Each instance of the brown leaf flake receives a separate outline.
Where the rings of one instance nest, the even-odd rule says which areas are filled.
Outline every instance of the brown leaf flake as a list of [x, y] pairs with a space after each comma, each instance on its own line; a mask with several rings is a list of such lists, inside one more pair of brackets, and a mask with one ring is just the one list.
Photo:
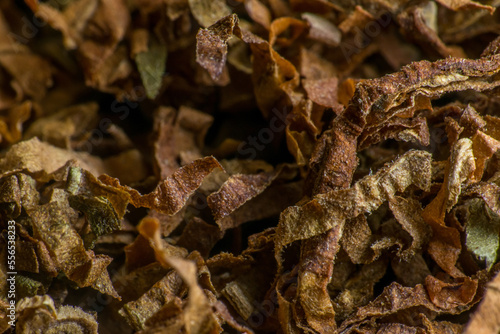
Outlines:
[[468, 305], [472, 302], [478, 287], [478, 281], [467, 277], [454, 283], [447, 283], [440, 280], [433, 276], [427, 276], [425, 282], [425, 286], [429, 295], [430, 300], [437, 306], [442, 309], [449, 309]]
[[182, 279], [175, 272], [171, 271], [152, 286], [147, 292], [137, 299], [126, 304], [121, 308], [119, 312], [135, 330], [141, 330], [145, 328], [146, 321], [162, 308], [163, 305], [171, 301], [175, 300], [177, 295], [181, 293], [183, 287], [182, 284]]
[[358, 149], [359, 151], [390, 138], [407, 142], [413, 142], [427, 147], [430, 143], [430, 136], [426, 118], [422, 117], [417, 117], [410, 119], [395, 117], [387, 122], [382, 126], [378, 128], [373, 128], [369, 129], [362, 134], [358, 140]]
[[472, 316], [463, 333], [468, 334], [481, 334], [494, 333], [500, 331], [500, 306], [498, 294], [499, 294], [500, 274], [497, 274], [493, 280], [489, 284], [484, 298], [477, 310]]
[[74, 214], [69, 206], [59, 202], [52, 202], [37, 207], [27, 211], [32, 220], [34, 236], [44, 242], [49, 250], [58, 267], [64, 272], [67, 277], [77, 283], [80, 287], [91, 286], [104, 293], [108, 293], [116, 298], [120, 298], [111, 284], [106, 268], [112, 259], [105, 255], [96, 255], [91, 251], [86, 251], [82, 240], [78, 234], [70, 224], [71, 218]]
[[[300, 271], [298, 275], [299, 285], [298, 283], [297, 295], [302, 309], [305, 314], [306, 321], [311, 328], [320, 333], [330, 333], [336, 331], [335, 314], [329, 294], [327, 292], [327, 286], [333, 271], [333, 264], [337, 253], [340, 248], [340, 240], [343, 234], [344, 224], [339, 224], [317, 238], [308, 239], [309, 242], [304, 244], [301, 255]], [[326, 248], [325, 245], [330, 245], [330, 248]]]
[[29, 139], [33, 137], [38, 137], [41, 141], [46, 142], [59, 147], [68, 149], [71, 148], [71, 139], [77, 137], [82, 136], [96, 123], [99, 106], [94, 102], [78, 105], [62, 109], [57, 112], [45, 117], [39, 119], [32, 123], [25, 133], [24, 138]]
[[160, 183], [154, 191], [146, 195], [142, 195], [136, 190], [130, 187], [120, 185], [119, 181], [103, 174], [99, 179], [103, 183], [125, 191], [130, 195], [130, 203], [136, 207], [144, 207], [157, 210], [162, 213], [172, 215], [182, 209], [189, 198], [200, 185], [205, 177], [218, 167], [222, 169], [222, 167], [214, 157], [206, 157], [195, 161], [179, 169]]
[[[414, 322], [411, 318], [416, 312], [422, 312], [439, 313], [444, 311], [433, 304], [430, 299], [425, 288], [419, 284], [412, 288], [402, 286], [397, 283], [393, 282], [373, 301], [369, 304], [358, 309], [356, 313], [351, 317], [342, 323], [340, 330], [343, 331], [356, 324], [361, 322], [366, 319], [375, 320], [394, 315], [393, 321], [399, 318], [400, 320]], [[445, 310], [452, 314], [461, 313], [469, 307], [455, 307]]]
[[415, 253], [422, 249], [424, 245], [428, 242], [431, 236], [432, 232], [431, 228], [427, 225], [422, 216], [422, 209], [420, 203], [416, 200], [411, 198], [407, 199], [397, 196], [395, 196], [389, 199], [389, 206], [395, 217], [405, 230], [412, 236], [413, 240], [410, 248], [404, 251], [402, 255], [403, 258], [410, 258], [415, 255]]
[[[289, 43], [300, 35], [304, 27], [304, 22], [290, 18], [284, 18], [273, 21], [270, 28], [269, 43], [250, 33], [241, 29], [239, 25], [237, 16], [233, 14], [222, 19], [207, 29], [199, 30], [197, 37], [197, 62], [210, 73], [211, 77], [215, 80], [222, 74], [227, 58], [227, 42], [233, 34], [251, 46], [252, 53], [254, 57], [252, 78], [257, 102], [263, 114], [267, 117], [275, 107], [279, 107], [282, 100], [299, 98], [295, 94], [294, 89], [299, 85], [299, 76], [293, 64], [278, 54], [271, 46], [276, 42]], [[279, 34], [289, 28], [294, 30], [291, 40], [278, 38]]]
[[302, 84], [307, 93], [309, 99], [318, 104], [326, 107], [334, 109], [336, 111], [341, 109], [341, 107], [337, 100], [337, 91], [338, 79], [334, 77], [332, 78], [328, 78], [315, 80], [311, 79], [306, 79], [302, 80]]
[[252, 175], [240, 174], [232, 175], [221, 187], [217, 192], [211, 194], [207, 199], [208, 204], [212, 211], [216, 220], [220, 220], [231, 213], [247, 201], [256, 196], [266, 189], [278, 174], [277, 172], [272, 172], [270, 173], [261, 173]]
[[472, 149], [472, 143], [470, 139], [464, 138], [456, 142], [452, 149], [451, 155], [448, 161], [447, 171], [445, 173], [445, 179], [437, 195], [432, 202], [427, 205], [422, 214], [423, 218], [433, 229], [433, 236], [430, 242], [428, 251], [436, 262], [446, 271], [451, 275], [455, 277], [460, 277], [464, 274], [454, 266], [461, 250], [461, 245], [459, 232], [454, 228], [446, 226], [444, 222], [445, 215], [457, 202], [463, 185], [467, 184], [474, 172], [476, 167]]
[[345, 250], [351, 260], [354, 264], [369, 263], [374, 260], [373, 252], [370, 246], [372, 245], [372, 232], [364, 214], [357, 216], [346, 224], [345, 230], [341, 241], [343, 249]]
[[217, 325], [213, 312], [209, 304], [209, 300], [199, 285], [197, 278], [197, 265], [192, 261], [169, 255], [164, 249], [161, 242], [159, 224], [156, 220], [143, 220], [138, 228], [141, 234], [148, 239], [153, 246], [158, 261], [164, 266], [174, 268], [177, 275], [181, 277], [186, 284], [189, 290], [189, 295], [186, 307], [183, 311], [184, 326], [187, 333], [209, 333], [213, 331]]
[[318, 15], [310, 13], [303, 13], [302, 17], [309, 25], [308, 37], [315, 40], [322, 42], [330, 46], [338, 46], [341, 40], [341, 31], [332, 23], [328, 20]]
[[258, 0], [248, 0], [244, 2], [245, 4], [245, 8], [251, 18], [256, 22], [262, 25], [264, 28], [269, 29], [271, 22], [272, 18], [271, 13], [267, 7], [263, 3]]
[[408, 34], [408, 36], [430, 52], [439, 54], [443, 58], [451, 56], [454, 57], [465, 57], [465, 54], [461, 48], [457, 47], [449, 47], [442, 41], [432, 25], [430, 27], [428, 22], [431, 22], [437, 14], [437, 6], [432, 1], [426, 4], [414, 6], [407, 9], [398, 15], [397, 19], [404, 33]]
[[114, 210], [116, 210], [119, 220], [125, 215], [127, 206], [130, 200], [129, 194], [121, 189], [110, 186], [103, 183], [90, 172], [77, 167], [69, 167], [66, 185], [66, 190], [73, 195], [84, 195], [96, 197], [103, 197], [110, 202]]
[[224, 218], [216, 222], [222, 231], [236, 227], [246, 222], [255, 221], [278, 216], [284, 210], [291, 205], [293, 205], [299, 201], [302, 195], [303, 182], [299, 181], [290, 183], [272, 185], [266, 189], [259, 195], [253, 198]]
[[347, 17], [339, 25], [339, 29], [345, 34], [351, 31], [353, 28], [365, 26], [370, 21], [374, 20], [374, 16], [360, 6], [356, 5], [353, 11], [351, 11]]
[[477, 131], [475, 135], [472, 138], [472, 148], [474, 155], [476, 167], [473, 178], [476, 180], [481, 180], [484, 170], [485, 166], [487, 162], [500, 148], [500, 141], [497, 140], [487, 135], [481, 131]]
[[185, 106], [181, 106], [177, 112], [172, 108], [160, 107], [155, 112], [155, 137], [154, 141], [155, 157], [155, 171], [159, 178], [163, 179], [174, 173], [179, 167], [178, 161], [183, 153], [190, 152], [195, 156], [199, 155], [201, 158], [201, 150], [203, 147], [203, 141], [206, 134], [213, 121], [213, 117], [207, 114]]
[[191, 251], [197, 250], [202, 257], [207, 258], [213, 247], [222, 237], [223, 233], [218, 226], [212, 225], [205, 222], [200, 218], [194, 217], [186, 226], [177, 243], [178, 246], [183, 247]]

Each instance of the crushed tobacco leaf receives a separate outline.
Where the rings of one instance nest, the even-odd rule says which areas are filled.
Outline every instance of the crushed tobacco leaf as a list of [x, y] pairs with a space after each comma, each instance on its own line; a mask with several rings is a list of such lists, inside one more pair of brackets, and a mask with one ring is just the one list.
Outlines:
[[21, 0], [0, 2], [0, 232], [0, 333], [282, 333], [287, 334], [464, 333], [500, 333], [500, 14], [498, 1], [444, 0], [403, 1], [355, 0]]

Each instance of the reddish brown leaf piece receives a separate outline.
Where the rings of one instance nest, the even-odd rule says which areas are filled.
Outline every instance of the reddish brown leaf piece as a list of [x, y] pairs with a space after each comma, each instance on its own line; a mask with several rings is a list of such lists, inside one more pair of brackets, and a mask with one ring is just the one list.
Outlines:
[[477, 280], [474, 280], [467, 277], [460, 281], [455, 283], [446, 283], [432, 276], [428, 276], [426, 279], [425, 284], [430, 299], [435, 305], [443, 309], [448, 309], [461, 306], [466, 306], [471, 303], [476, 293], [478, 286]]
[[232, 175], [222, 186], [217, 192], [210, 195], [207, 200], [216, 220], [219, 220], [228, 215], [247, 201], [260, 193], [269, 186], [269, 185], [276, 176], [276, 173], [262, 173], [251, 175], [240, 174]]
[[142, 195], [136, 190], [127, 186], [122, 186], [117, 180], [103, 174], [99, 179], [103, 183], [123, 190], [129, 193], [130, 197], [130, 203], [136, 207], [144, 207], [156, 210], [166, 214], [172, 215], [182, 209], [189, 198], [201, 184], [204, 178], [216, 168], [223, 168], [214, 157], [206, 157], [195, 161], [179, 169], [160, 183], [154, 191], [146, 195]]

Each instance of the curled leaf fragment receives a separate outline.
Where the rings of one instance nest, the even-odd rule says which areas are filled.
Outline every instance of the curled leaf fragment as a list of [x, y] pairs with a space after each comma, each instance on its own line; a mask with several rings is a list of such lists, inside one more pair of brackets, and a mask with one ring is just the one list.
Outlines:
[[148, 49], [135, 55], [135, 60], [137, 64], [139, 72], [140, 72], [142, 81], [145, 87], [147, 96], [151, 99], [154, 99], [158, 94], [162, 84], [162, 79], [166, 66], [167, 50], [165, 45], [160, 43], [156, 39], [152, 39], [151, 44]]
[[45, 333], [54, 334], [64, 332], [64, 333], [87, 334], [98, 334], [98, 324], [95, 316], [85, 312], [81, 308], [69, 306], [63, 306], [56, 308], [52, 299], [48, 294], [20, 300], [17, 306], [18, 318], [16, 325], [16, 329], [18, 333], [26, 334], [30, 333], [39, 334]]
[[189, 295], [186, 307], [183, 311], [182, 315], [185, 331], [190, 334], [201, 333], [211, 333], [218, 325], [213, 312], [209, 304], [209, 300], [198, 283], [197, 276], [197, 265], [192, 261], [177, 257], [169, 256], [162, 245], [160, 234], [159, 223], [154, 220], [143, 220], [138, 228], [141, 234], [150, 241], [154, 248], [157, 260], [164, 266], [174, 268], [176, 275], [180, 276], [187, 286], [189, 290]]
[[425, 283], [430, 300], [437, 306], [443, 309], [448, 309], [462, 306], [466, 307], [472, 302], [478, 287], [478, 281], [467, 277], [455, 283], [446, 283], [432, 276], [427, 276]]
[[411, 151], [406, 153], [393, 163], [386, 166], [380, 170], [374, 175], [366, 177], [354, 184], [352, 188], [334, 191], [316, 196], [313, 200], [300, 207], [290, 207], [282, 213], [277, 230], [278, 235], [276, 249], [278, 255], [282, 248], [296, 240], [306, 239], [322, 233], [338, 224], [342, 224], [347, 218], [353, 218], [362, 213], [371, 212], [396, 192], [403, 191], [412, 184], [422, 189], [427, 189], [430, 185], [431, 157], [429, 153], [421, 151]]
[[103, 174], [99, 179], [103, 183], [119, 189], [126, 192], [130, 195], [130, 203], [136, 207], [144, 207], [157, 210], [162, 213], [172, 215], [182, 209], [189, 198], [201, 184], [204, 178], [216, 168], [223, 168], [214, 157], [209, 156], [195, 161], [179, 169], [160, 183], [154, 191], [146, 195], [142, 195], [136, 190], [127, 186], [120, 185], [119, 181]]
[[207, 199], [208, 205], [212, 210], [215, 219], [218, 221], [227, 216], [251, 199], [263, 192], [281, 173], [284, 167], [283, 165], [270, 172], [261, 172], [257, 174], [237, 174], [231, 175], [227, 181], [222, 185], [218, 191], [209, 195]]
[[73, 213], [71, 208], [63, 202], [57, 202], [53, 201], [44, 205], [40, 205], [28, 211], [28, 213], [32, 220], [34, 236], [45, 243], [57, 265], [64, 273], [67, 277], [75, 282], [81, 287], [91, 286], [100, 291], [111, 295], [116, 298], [120, 298], [113, 287], [106, 268], [113, 259], [105, 255], [96, 255], [91, 251], [86, 251], [83, 241], [70, 223]]

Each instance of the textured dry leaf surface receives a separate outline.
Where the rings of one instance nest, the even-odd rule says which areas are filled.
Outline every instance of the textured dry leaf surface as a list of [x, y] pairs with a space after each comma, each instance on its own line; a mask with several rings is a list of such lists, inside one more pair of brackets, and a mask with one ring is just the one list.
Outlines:
[[498, 1], [443, 0], [406, 1], [246, 0], [82, 0], [60, 1], [0, 1], [0, 325], [1, 333], [278, 333], [289, 334], [462, 333], [497, 334], [500, 330], [500, 94], [500, 14]]

